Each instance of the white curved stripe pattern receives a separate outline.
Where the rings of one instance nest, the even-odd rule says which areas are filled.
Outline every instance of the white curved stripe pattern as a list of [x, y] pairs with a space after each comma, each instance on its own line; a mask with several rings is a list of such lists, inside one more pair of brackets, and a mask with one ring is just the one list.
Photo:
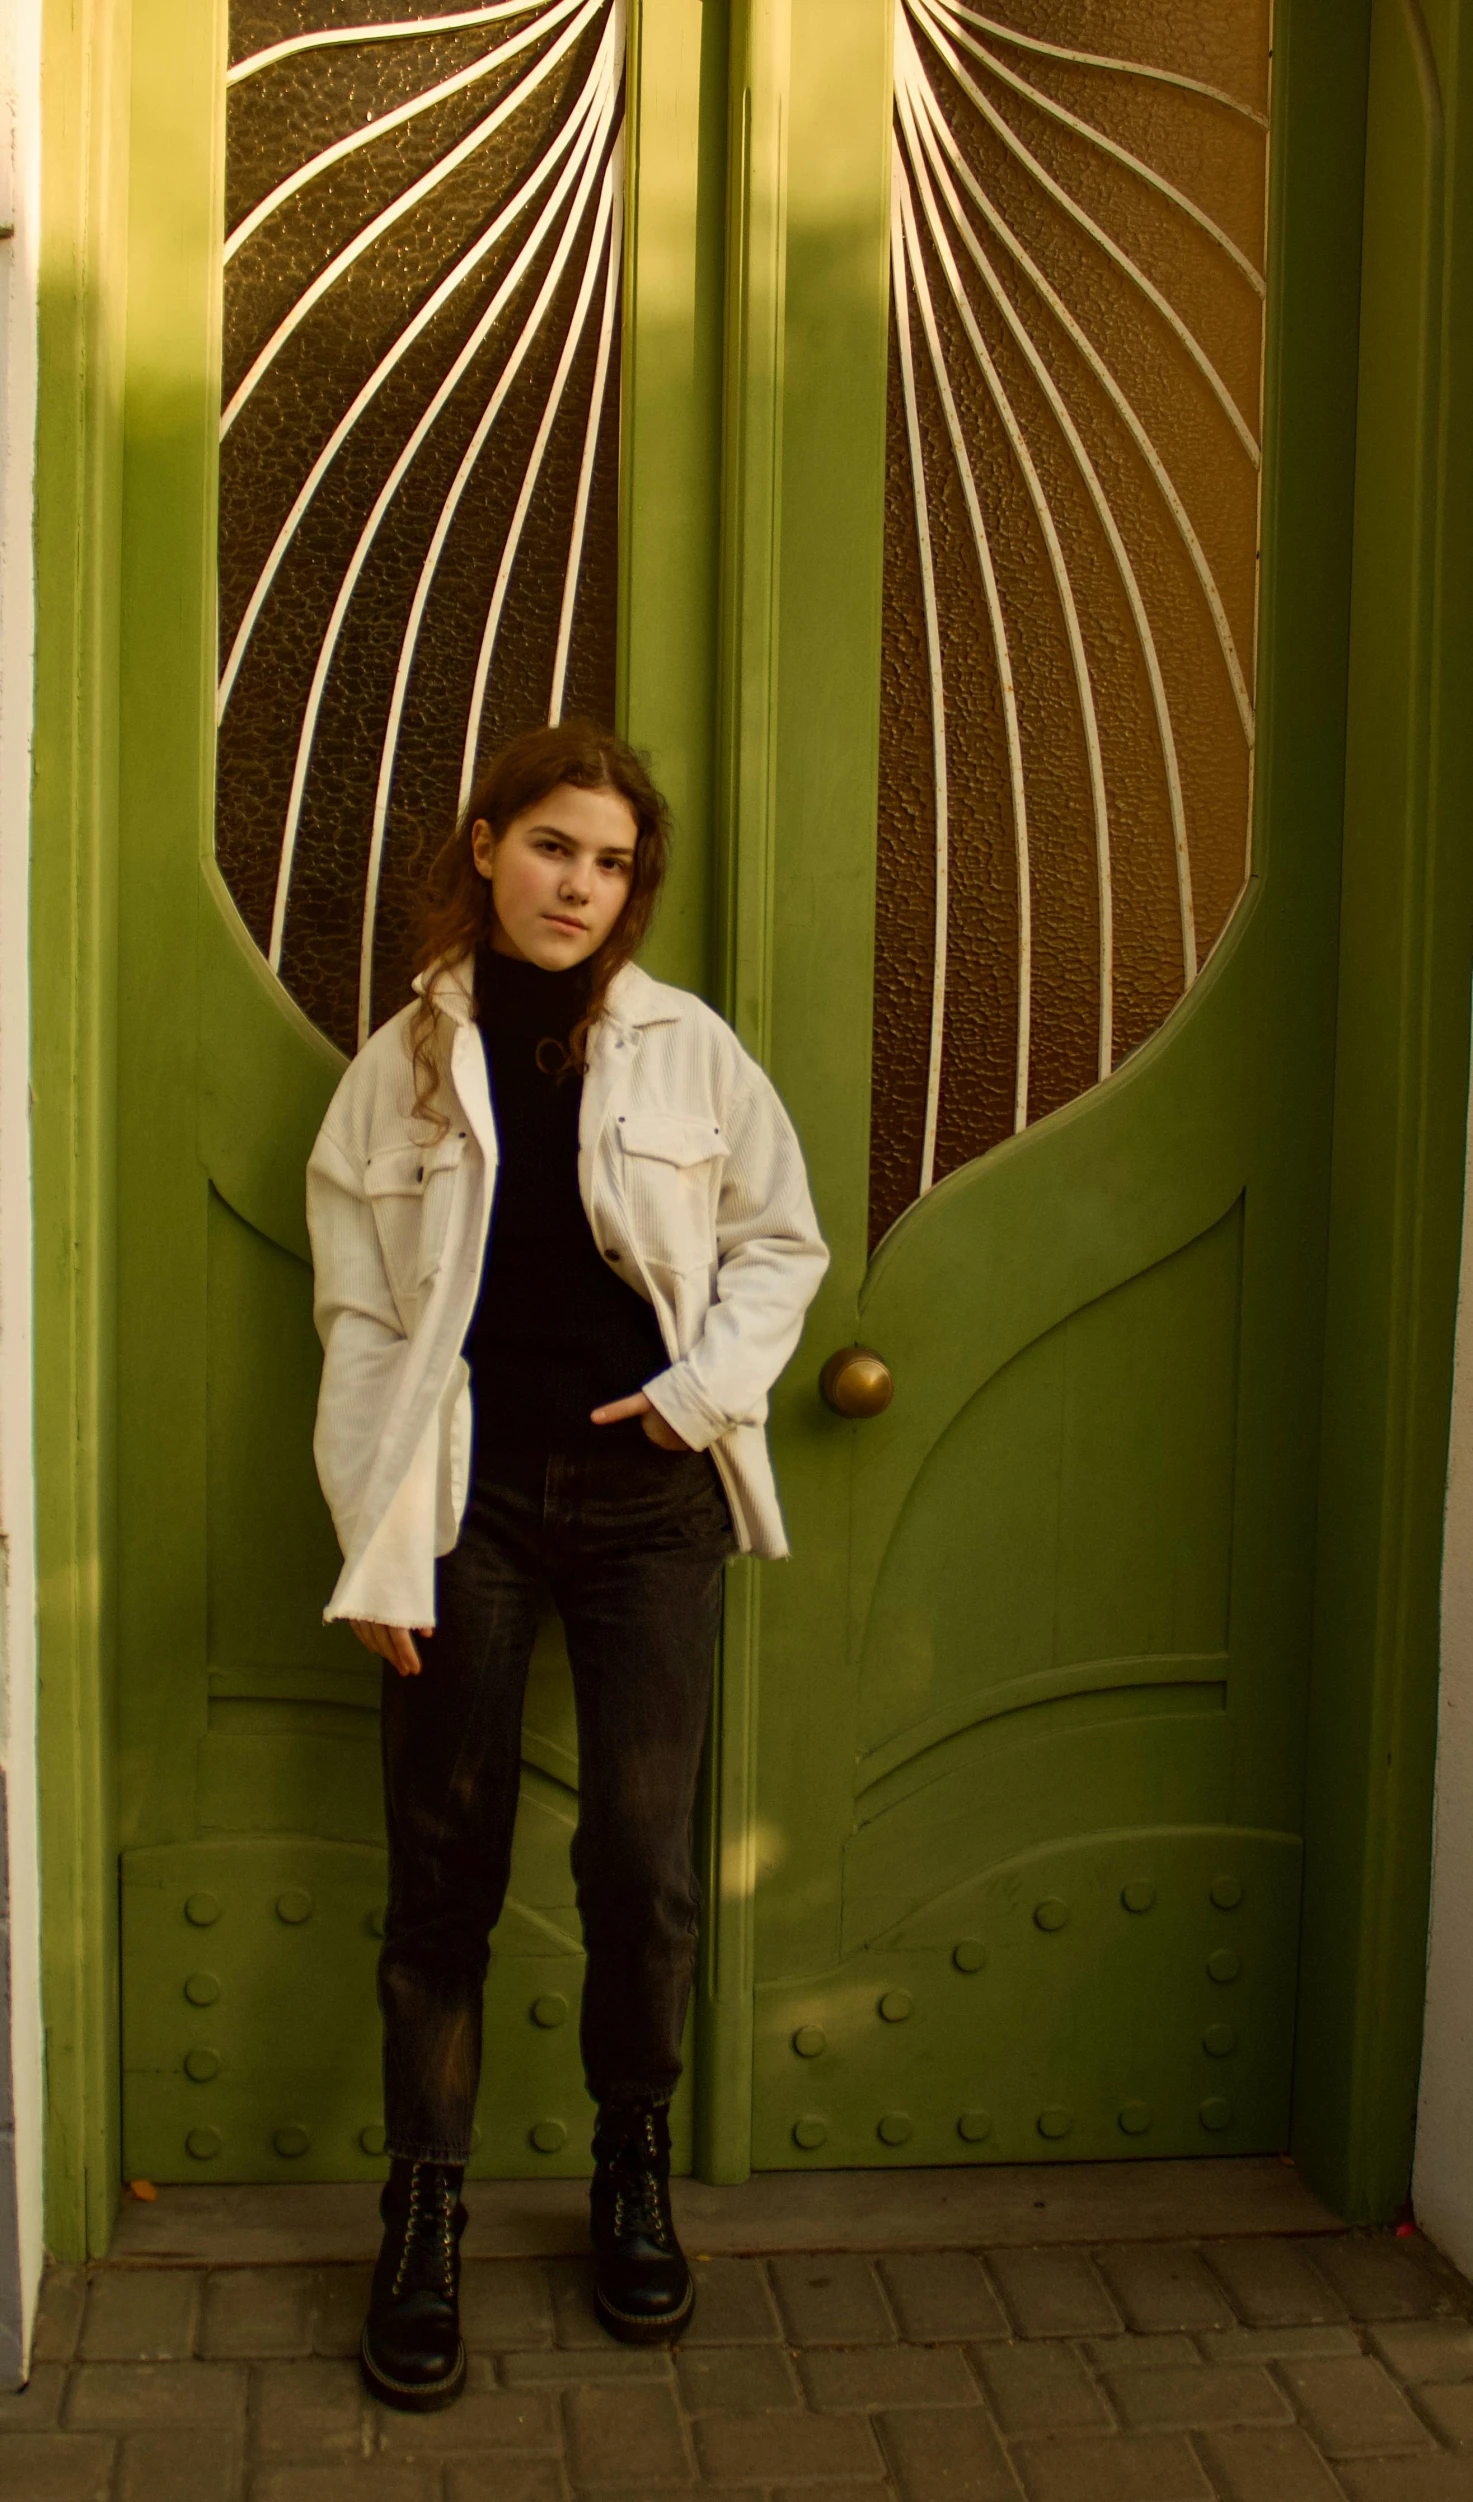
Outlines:
[[1062, 61], [1067, 64], [1117, 73], [1190, 92], [1232, 111], [1266, 131], [1269, 118], [1256, 107], [1211, 84], [1159, 66], [1108, 55], [1095, 54], [1045, 41], [985, 16], [956, 0], [950, 0], [953, 14], [961, 16], [990, 36], [1029, 53]]
[[922, 75], [916, 52], [907, 35], [903, 64], [897, 63], [897, 98], [904, 98], [908, 115], [907, 134], [913, 149], [917, 134], [954, 226], [1024, 358], [1064, 437], [1106, 538], [1130, 611], [1150, 691], [1168, 796], [1176, 869], [1184, 980], [1189, 987], [1199, 969], [1190, 858], [1180, 764], [1157, 646], [1139, 581], [1100, 478], [1053, 377], [998, 278], [952, 184], [943, 152], [961, 167], [965, 162]]
[[1027, 804], [1022, 743], [1010, 643], [990, 546], [965, 435], [945, 362], [904, 164], [897, 142], [894, 158], [910, 289], [920, 314], [957, 477], [967, 510], [986, 603], [1004, 719], [1015, 844], [1018, 907], [1018, 1023], [1015, 1074], [1014, 1128], [1026, 1126], [1031, 1026], [1032, 951], [1031, 936], [1032, 907]]
[[607, 0], [584, 0], [578, 14], [523, 79], [458, 144], [381, 211], [331, 259], [298, 298], [254, 360], [221, 417], [221, 437], [226, 436], [284, 346], [350, 267], [397, 223], [465, 162], [507, 123], [548, 76], [584, 30], [604, 9]]
[[223, 257], [226, 264], [283, 206], [331, 168], [357, 152], [376, 143], [415, 118], [494, 73], [569, 16], [579, 5], [581, 0], [554, 0], [554, 5], [505, 42], [452, 75], [327, 146], [290, 173], [257, 203], [227, 236]]
[[385, 518], [415, 458], [471, 362], [527, 274], [573, 183], [577, 185], [551, 275], [499, 376], [492, 402], [499, 408], [522, 365], [553, 292], [590, 193], [615, 107], [621, 49], [615, 49], [615, 12], [611, 9], [599, 50], [601, 85], [599, 106], [585, 121], [548, 201], [492, 299], [413, 428], [379, 492], [341, 580], [319, 651], [303, 716], [282, 839], [268, 955], [273, 970], [279, 970], [294, 856], [318, 718], [341, 632], [362, 571]]
[[980, 89], [959, 60], [950, 39], [951, 31], [976, 56], [981, 50], [969, 36], [950, 28], [930, 0], [903, 0], [915, 20], [973, 104], [1005, 146], [1078, 227], [1088, 235], [1154, 307], [1203, 376], [1250, 460], [1259, 465], [1259, 446], [1230, 389], [1185, 321], [1139, 265], [1049, 172]]
[[924, 462], [915, 379], [908, 276], [903, 235], [899, 152], [893, 157], [891, 237], [892, 290], [910, 465], [913, 507], [921, 572], [923, 617], [926, 647], [932, 757], [934, 886], [931, 990], [922, 1148], [918, 1195], [924, 1195], [933, 1185], [944, 1038], [949, 910], [949, 801], [944, 672]]
[[305, 52], [330, 47], [368, 45], [495, 24], [529, 13], [541, 0], [496, 0], [496, 5], [387, 23], [320, 29], [283, 39], [234, 64], [227, 72], [225, 84], [228, 91], [281, 62]]
[[412, 318], [362, 386], [315, 459], [277, 535], [247, 602], [222, 674], [217, 715], [222, 719], [257, 623], [299, 527], [338, 453], [412, 346], [556, 174], [560, 158], [578, 142], [589, 115], [595, 111], [606, 80], [601, 56], [595, 62], [565, 121], [513, 195]]
[[934, 0], [938, 13], [951, 23], [958, 39], [998, 78], [1040, 111], [1118, 162], [1178, 209], [1224, 252], [1261, 298], [1266, 290], [1263, 276], [1239, 245], [1196, 203], [1147, 162], [1022, 77], [986, 47], [976, 43], [957, 22], [966, 15], [947, 0]]
[[[616, 186], [603, 311], [571, 529], [549, 701], [549, 724], [557, 724], [562, 718], [593, 475], [605, 411], [622, 270], [623, 220], [623, 190], [621, 181]], [[622, 134], [619, 144], [622, 168]]]
[[910, 172], [926, 213], [926, 222], [954, 304], [1028, 494], [1044, 543], [1065, 627], [1085, 744], [1095, 845], [1098, 933], [1097, 1073], [1102, 1078], [1110, 1073], [1113, 1049], [1113, 902], [1108, 803], [1094, 694], [1077, 603], [1054, 516], [1029, 448], [977, 323], [939, 213], [923, 153], [914, 143], [914, 126], [904, 89], [897, 89], [902, 125], [912, 142]]

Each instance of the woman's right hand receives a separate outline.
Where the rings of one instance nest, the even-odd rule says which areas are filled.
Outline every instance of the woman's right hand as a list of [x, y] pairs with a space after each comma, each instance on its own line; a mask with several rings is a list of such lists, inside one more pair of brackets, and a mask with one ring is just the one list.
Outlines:
[[[366, 1648], [385, 1659], [402, 1678], [421, 1674], [421, 1661], [413, 1634], [406, 1628], [365, 1620], [349, 1620], [353, 1633]], [[434, 1630], [429, 1625], [415, 1629], [421, 1638], [428, 1637]]]

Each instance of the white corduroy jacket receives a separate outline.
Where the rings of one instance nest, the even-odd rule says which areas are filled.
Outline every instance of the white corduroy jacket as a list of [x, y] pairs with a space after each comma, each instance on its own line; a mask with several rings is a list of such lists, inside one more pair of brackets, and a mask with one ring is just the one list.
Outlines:
[[[324, 1615], [413, 1627], [434, 1625], [434, 1558], [454, 1547], [468, 1491], [472, 1419], [468, 1368], [462, 1353], [478, 1293], [495, 1191], [497, 1143], [468, 960], [435, 977], [442, 1138], [414, 1118], [408, 1007], [373, 1035], [341, 1079], [308, 1163], [307, 1210], [315, 1268], [314, 1315], [325, 1353], [313, 1451], [345, 1560]], [[773, 1557], [788, 1551], [764, 1431], [768, 1391], [796, 1349], [804, 1314], [827, 1266], [795, 1133], [769, 1081], [726, 1024], [701, 1001], [628, 965], [616, 975], [591, 1040], [580, 1105], [578, 1167], [581, 1199], [599, 1250], [655, 1308], [670, 1364], [645, 1386], [652, 1403], [691, 1447], [712, 1450], [743, 1550]]]

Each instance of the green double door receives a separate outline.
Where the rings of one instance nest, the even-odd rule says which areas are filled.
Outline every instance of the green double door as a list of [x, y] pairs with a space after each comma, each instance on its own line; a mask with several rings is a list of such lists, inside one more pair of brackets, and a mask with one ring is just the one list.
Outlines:
[[[453, 807], [461, 748], [560, 703], [613, 704], [672, 792], [681, 850], [651, 967], [713, 996], [768, 1064], [802, 1132], [834, 1264], [772, 1413], [793, 1560], [732, 1569], [701, 1821], [708, 1917], [679, 2118], [683, 2159], [715, 2179], [753, 2168], [1242, 2152], [1286, 2143], [1295, 2000], [1338, 863], [1336, 709], [1301, 655], [1340, 615], [1345, 519], [1323, 490], [1354, 207], [1332, 195], [1346, 135], [1316, 127], [1327, 8], [1122, 11], [1109, 53], [1082, 49], [1073, 11], [791, 0], [508, 11], [408, 44], [351, 116], [347, 65], [393, 48], [300, 6], [205, 11], [139, 0], [135, 31], [125, 568], [134, 621], [124, 715], [120, 1777], [125, 2169], [163, 2181], [372, 2177], [382, 2154], [373, 1973], [384, 1891], [374, 1666], [320, 1615], [337, 1554], [310, 1465], [316, 1373], [301, 1166], [346, 1048], [397, 1004], [416, 842]], [[472, 361], [456, 437], [386, 557], [373, 495], [418, 420], [371, 300], [338, 418], [295, 353], [306, 299], [390, 195], [346, 189], [288, 284], [251, 244], [372, 156], [347, 131], [391, 114], [425, 148], [393, 171], [443, 222], [404, 228], [413, 313], [523, 181], [526, 264], [475, 300], [493, 351], [545, 291], [484, 484]], [[529, 1687], [512, 1898], [494, 1941], [477, 2170], [499, 2176], [583, 2170], [589, 2125], [575, 2046], [580, 1954], [567, 1862], [578, 1777], [566, 1672], [549, 1622]], [[463, 203], [439, 168], [550, 54], [526, 93], [536, 145]], [[883, 1413], [847, 1419], [819, 1396], [824, 1359], [852, 1343], [878, 1352], [894, 1385]], [[361, 385], [359, 501], [290, 516]], [[253, 99], [286, 72], [325, 122], [309, 136]], [[283, 418], [302, 434], [287, 486], [270, 464]], [[240, 654], [216, 744], [215, 682]]]

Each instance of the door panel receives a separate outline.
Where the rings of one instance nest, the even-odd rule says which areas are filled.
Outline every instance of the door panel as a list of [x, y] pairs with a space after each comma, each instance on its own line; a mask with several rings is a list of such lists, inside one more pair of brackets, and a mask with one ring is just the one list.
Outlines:
[[[1308, 0], [1275, 10], [1267, 261], [1262, 255], [1267, 13], [1157, 7], [976, 13], [945, 0], [899, 0], [890, 92], [871, 60], [863, 109], [848, 119], [849, 287], [820, 305], [789, 261], [782, 593], [786, 683], [773, 1062], [808, 1143], [835, 1264], [779, 1410], [796, 1566], [762, 1593], [754, 2160], [768, 2167], [1250, 2151], [1286, 2143], [1299, 1896], [1338, 863], [1333, 705], [1295, 718], [1296, 651], [1278, 636], [1321, 526], [1311, 473], [1345, 416], [1319, 395], [1310, 327], [1355, 233], [1321, 214], [1314, 173], [1317, 56], [1337, 39], [1332, 14]], [[824, 10], [795, 11], [789, 190], [795, 232], [838, 190], [822, 108]], [[860, 1423], [824, 1411], [818, 1367], [846, 1341], [877, 1349], [894, 1376], [893, 1405]], [[843, 668], [879, 691], [814, 729], [804, 630], [843, 606]], [[857, 753], [879, 757], [875, 883], [859, 894]], [[869, 380], [841, 419], [819, 381], [841, 354]], [[1259, 332], [1266, 301], [1261, 618], [1257, 624]], [[856, 581], [854, 550], [884, 499], [885, 572]], [[830, 551], [840, 492], [853, 514], [843, 561]]]

